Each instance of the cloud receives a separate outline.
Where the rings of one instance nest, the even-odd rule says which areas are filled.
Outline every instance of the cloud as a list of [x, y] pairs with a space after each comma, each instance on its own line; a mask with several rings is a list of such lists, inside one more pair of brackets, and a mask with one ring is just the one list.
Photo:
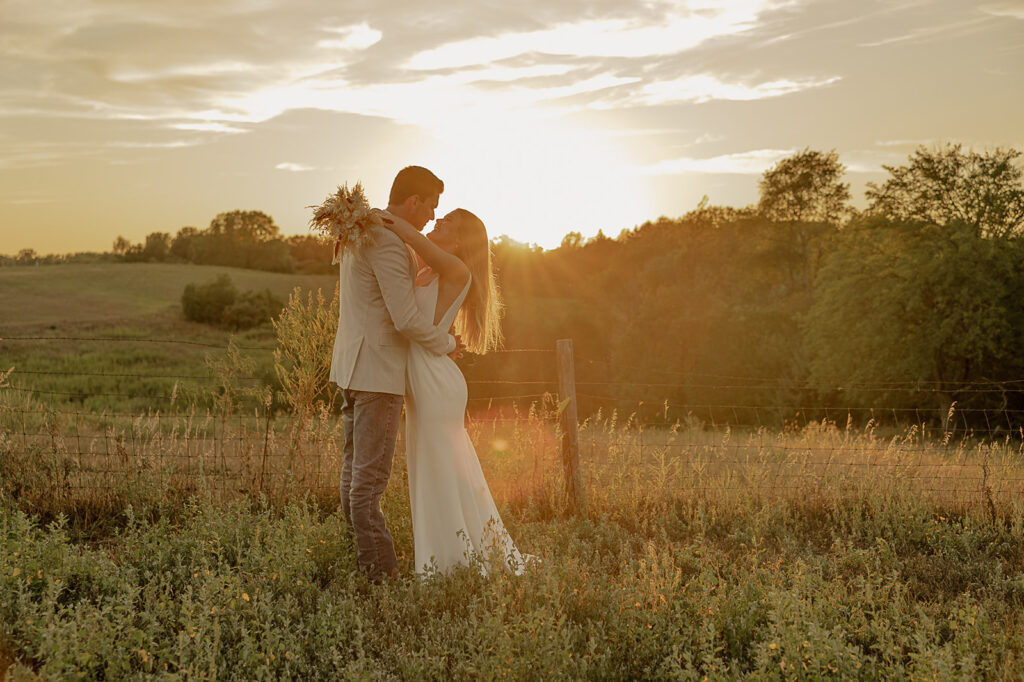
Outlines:
[[[842, 153], [842, 160], [848, 173], [855, 174], [881, 174], [885, 172], [882, 166], [897, 166], [904, 165], [907, 161], [907, 152], [897, 150], [903, 144], [883, 145], [883, 149], [855, 149]], [[905, 141], [909, 144], [914, 141]], [[898, 143], [904, 141], [892, 141]]]
[[750, 101], [771, 98], [829, 85], [840, 80], [840, 76], [796, 81], [787, 79], [764, 82], [752, 85], [725, 82], [712, 74], [699, 74], [668, 81], [661, 81], [646, 83], [635, 93], [626, 97], [625, 101], [619, 103], [609, 102], [601, 106], [641, 105], [654, 106], [668, 103], [685, 102], [702, 103], [715, 100]]
[[52, 198], [13, 198], [11, 199], [0, 199], [0, 202], [12, 205], [34, 205], [55, 203]]
[[900, 34], [877, 40], [859, 43], [858, 47], [879, 47], [899, 43], [917, 43], [939, 39], [947, 40], [952, 37], [959, 36], [978, 30], [990, 21], [992, 17], [975, 17], [968, 19], [964, 19], [949, 23], [913, 28]]
[[1000, 2], [985, 4], [980, 7], [981, 11], [994, 16], [1003, 17], [1008, 17], [1016, 19], [1024, 20], [1024, 1], [1020, 0], [1006, 0]]
[[875, 144], [881, 147], [916, 147], [924, 145], [926, 146], [933, 144], [936, 140], [929, 138], [925, 138], [921, 139], [905, 139], [877, 140]]
[[366, 0], [354, 0], [335, 10], [302, 0], [287, 4], [270, 0], [230, 0], [214, 5], [190, 1], [164, 5], [122, 0], [117, 7], [105, 0], [84, 0], [57, 11], [30, 3], [15, 23], [0, 29], [0, 56], [13, 59], [0, 75], [17, 74], [17, 90], [0, 90], [0, 109], [49, 118], [151, 121], [153, 127], [209, 134], [204, 139], [242, 132], [291, 110], [312, 109], [377, 116], [431, 130], [456, 127], [469, 119], [493, 121], [498, 129], [513, 117], [533, 119], [562, 115], [581, 109], [607, 109], [609, 100], [630, 104], [764, 98], [819, 85], [821, 81], [771, 80], [750, 86], [697, 77], [660, 83], [658, 60], [722, 38], [739, 36], [756, 28], [766, 14], [794, 0], [655, 0], [638, 4], [568, 0], [554, 5], [527, 0], [525, 5], [499, 12], [466, 2], [450, 7], [378, 6]]
[[587, 20], [561, 24], [541, 30], [476, 37], [447, 44], [415, 54], [406, 63], [404, 67], [415, 70], [436, 70], [497, 61], [530, 53], [587, 57], [617, 57], [636, 58], [679, 53], [718, 37], [739, 34], [752, 28], [761, 12], [772, 5], [763, 1], [734, 2], [719, 3], [692, 2], [686, 14], [671, 13], [658, 23], [646, 24], [641, 21], [624, 19]]
[[795, 154], [795, 149], [759, 149], [702, 159], [688, 158], [680, 158], [667, 160], [639, 168], [639, 173], [643, 175], [675, 175], [687, 173], [730, 174], [748, 174], [759, 175], [782, 159]]
[[107, 143], [107, 147], [123, 149], [177, 149], [197, 146], [203, 144], [204, 141], [200, 139], [192, 139], [190, 140], [175, 140], [164, 142], [139, 142], [119, 141]]
[[215, 122], [200, 122], [196, 123], [190, 122], [184, 122], [171, 124], [171, 128], [179, 130], [187, 130], [203, 132], [236, 134], [248, 132], [247, 129]]
[[[0, 116], [32, 116], [42, 137], [65, 140], [68, 119], [95, 122], [77, 141], [123, 142], [122, 146], [169, 147], [206, 143], [253, 130], [290, 111], [315, 110], [380, 117], [450, 141], [470, 126], [479, 137], [574, 117], [619, 136], [650, 137], [649, 130], [717, 127], [699, 119], [713, 114], [688, 105], [710, 102], [755, 102], [843, 83], [844, 91], [854, 83], [853, 51], [836, 49], [836, 44], [891, 35], [893, 41], [932, 23], [951, 31], [981, 17], [988, 27], [1000, 22], [992, 16], [1015, 16], [1021, 1], [983, 0], [984, 15], [941, 7], [936, 2], [871, 0], [864, 6], [794, 0], [530, 0], [502, 6], [463, 0], [431, 5], [350, 0], [332, 7], [314, 0], [238, 0], [153, 3], [140, 0], [78, 0], [73, 3], [18, 3], [18, 16], [0, 23]], [[742, 139], [722, 120], [732, 145], [775, 147], [796, 144], [792, 139]], [[650, 145], [661, 145], [660, 155], [682, 154], [686, 145], [665, 136]], [[798, 36], [815, 35], [822, 51], [796, 54]], [[144, 129], [125, 135], [123, 123], [138, 122]]]
[[331, 33], [337, 34], [341, 38], [325, 39], [317, 42], [317, 46], [322, 48], [338, 50], [364, 50], [378, 43], [384, 35], [381, 31], [370, 27], [367, 23], [363, 23], [358, 25], [324, 29]]
[[283, 162], [276, 165], [274, 169], [295, 172], [303, 172], [316, 170], [314, 167], [290, 162]]

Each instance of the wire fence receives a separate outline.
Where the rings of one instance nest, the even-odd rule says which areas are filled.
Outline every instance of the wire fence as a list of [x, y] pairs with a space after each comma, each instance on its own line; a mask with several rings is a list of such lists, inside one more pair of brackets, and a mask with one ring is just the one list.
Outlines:
[[[842, 389], [827, 396], [832, 403], [805, 402], [812, 385], [793, 379], [706, 373], [666, 373], [659, 381], [611, 380], [631, 368], [582, 356], [574, 393], [581, 406], [577, 440], [588, 489], [609, 490], [630, 480], [634, 494], [735, 493], [807, 493], [815, 490], [856, 491], [893, 485], [955, 499], [978, 498], [990, 505], [1024, 495], [1024, 410], [1006, 396], [1024, 395], [1024, 380], [963, 382], [952, 387], [970, 403], [931, 406], [842, 404]], [[215, 395], [225, 378], [199, 373], [14, 369], [0, 388], [0, 448], [4, 488], [26, 494], [34, 484], [63, 492], [108, 490], [122, 484], [151, 485], [157, 480], [180, 489], [213, 488], [223, 493], [264, 493], [293, 489], [334, 490], [341, 467], [346, 436], [336, 409], [296, 417], [258, 404], [221, 410], [183, 400], [181, 386], [190, 382]], [[559, 444], [564, 433], [558, 419], [564, 401], [553, 368], [555, 349], [526, 348], [501, 350], [499, 357], [541, 358], [545, 374], [516, 377], [483, 378], [469, 366], [467, 426], [482, 458], [514, 480], [559, 477]], [[850, 383], [841, 388], [885, 397], [948, 396], [950, 383], [896, 382]], [[223, 349], [222, 345], [189, 340], [118, 337], [24, 337], [4, 337], [1, 343], [20, 342], [180, 344]], [[91, 398], [147, 401], [146, 409], [86, 409]], [[62, 391], [58, 382], [99, 380], [114, 389]], [[230, 380], [258, 386], [268, 379], [253, 375], [232, 375]], [[270, 346], [234, 346], [243, 350], [270, 351]], [[764, 397], [781, 395], [791, 402], [771, 402]], [[125, 391], [115, 389], [126, 382], [135, 388]]]

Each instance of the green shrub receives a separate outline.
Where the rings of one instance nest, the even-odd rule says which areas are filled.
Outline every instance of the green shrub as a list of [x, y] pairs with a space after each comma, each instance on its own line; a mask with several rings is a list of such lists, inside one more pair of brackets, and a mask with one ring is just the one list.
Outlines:
[[270, 322], [279, 314], [283, 307], [282, 301], [273, 295], [269, 288], [261, 291], [248, 291], [243, 293], [231, 304], [224, 309], [221, 320], [223, 325], [236, 330], [252, 328]]
[[223, 274], [204, 284], [190, 284], [186, 286], [181, 299], [182, 307], [185, 317], [192, 321], [222, 326], [237, 330], [252, 328], [270, 322], [283, 308], [283, 302], [273, 295], [270, 290], [239, 292], [228, 275]]
[[228, 275], [223, 274], [202, 285], [192, 284], [186, 285], [181, 300], [183, 311], [186, 318], [192, 321], [211, 324], [218, 324], [222, 321], [225, 310], [237, 300], [239, 293]]

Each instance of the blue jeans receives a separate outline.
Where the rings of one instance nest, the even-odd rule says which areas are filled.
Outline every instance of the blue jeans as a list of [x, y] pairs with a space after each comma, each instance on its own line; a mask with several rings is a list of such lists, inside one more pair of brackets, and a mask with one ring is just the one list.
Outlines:
[[342, 393], [344, 401], [342, 411], [345, 434], [340, 490], [343, 513], [354, 534], [359, 568], [373, 581], [398, 572], [393, 540], [386, 526], [379, 504], [390, 477], [404, 396], [344, 389]]

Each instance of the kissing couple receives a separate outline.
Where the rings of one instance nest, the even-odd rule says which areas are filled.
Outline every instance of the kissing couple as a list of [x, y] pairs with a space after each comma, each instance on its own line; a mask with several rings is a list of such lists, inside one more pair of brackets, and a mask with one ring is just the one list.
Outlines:
[[394, 545], [379, 504], [390, 477], [403, 402], [406, 410], [406, 450], [417, 573], [444, 572], [457, 565], [469, 565], [474, 557], [498, 558], [508, 571], [521, 573], [526, 563], [502, 524], [465, 425], [467, 384], [455, 360], [464, 348], [478, 354], [494, 349], [501, 340], [498, 298], [488, 237], [483, 222], [467, 210], [457, 209], [440, 218], [426, 237], [421, 232], [433, 217], [445, 184], [425, 167], [408, 166], [395, 176], [386, 211], [377, 211], [381, 224], [372, 226], [369, 243], [345, 252], [340, 261], [340, 311], [329, 379], [341, 388], [345, 438], [340, 489], [343, 512], [354, 534], [358, 566], [373, 581], [399, 574]]

